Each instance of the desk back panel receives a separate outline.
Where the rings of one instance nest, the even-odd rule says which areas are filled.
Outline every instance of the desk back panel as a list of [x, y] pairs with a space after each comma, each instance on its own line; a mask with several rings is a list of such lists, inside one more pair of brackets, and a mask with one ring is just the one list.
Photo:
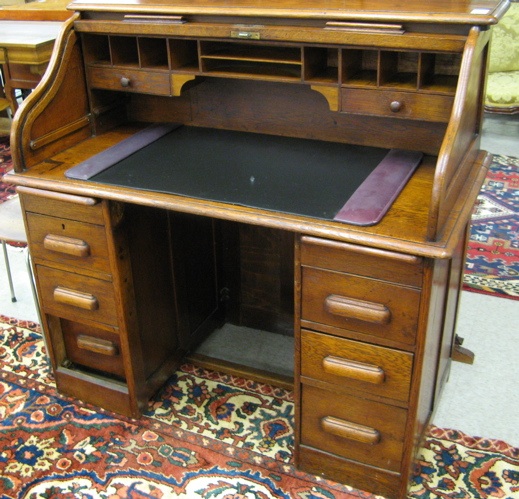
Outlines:
[[443, 122], [432, 122], [331, 111], [328, 102], [322, 94], [305, 85], [287, 84], [275, 82], [218, 78], [208, 78], [191, 87], [187, 85], [179, 97], [165, 97], [142, 94], [131, 94], [121, 103], [122, 92], [92, 91], [93, 104], [102, 97], [94, 108], [113, 110], [113, 104], [119, 100], [120, 107], [124, 104], [129, 121], [156, 122], [179, 122], [190, 125], [304, 138], [377, 147], [419, 150], [428, 154], [437, 155], [443, 141], [447, 124]]

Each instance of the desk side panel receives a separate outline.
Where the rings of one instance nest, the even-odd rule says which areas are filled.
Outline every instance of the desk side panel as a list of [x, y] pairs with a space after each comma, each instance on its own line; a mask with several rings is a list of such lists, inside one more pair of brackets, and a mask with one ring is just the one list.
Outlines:
[[14, 118], [11, 142], [15, 171], [21, 172], [60, 151], [75, 144], [91, 135], [89, 107], [79, 40], [72, 28], [72, 19], [65, 23], [59, 35], [48, 67], [40, 83], [21, 106]]
[[481, 130], [484, 87], [490, 31], [481, 32], [478, 28], [473, 28], [468, 38], [460, 72], [458, 88], [454, 103], [452, 116], [439, 155], [432, 196], [428, 228], [428, 238], [435, 241], [440, 238], [447, 220], [451, 214], [468, 178], [478, 166], [476, 159], [479, 152], [479, 139]]

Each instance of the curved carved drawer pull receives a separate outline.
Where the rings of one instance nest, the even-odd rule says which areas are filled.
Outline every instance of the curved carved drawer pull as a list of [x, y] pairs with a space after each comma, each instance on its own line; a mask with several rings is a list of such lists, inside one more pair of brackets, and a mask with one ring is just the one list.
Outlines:
[[83, 309], [91, 311], [97, 310], [99, 305], [97, 298], [91, 294], [70, 289], [59, 286], [55, 288], [53, 295], [55, 301], [60, 303], [77, 307]]
[[388, 324], [391, 319], [391, 312], [385, 305], [336, 295], [329, 295], [325, 300], [325, 308], [327, 312], [331, 314], [372, 323], [381, 324]]
[[118, 349], [116, 345], [110, 341], [99, 338], [94, 337], [85, 335], [79, 335], [77, 338], [77, 344], [78, 348], [90, 351], [98, 354], [110, 356], [116, 356], [118, 353]]
[[321, 419], [321, 426], [324, 431], [333, 435], [366, 444], [374, 445], [380, 442], [380, 434], [376, 429], [340, 419], [331, 416], [327, 416]]
[[79, 257], [85, 257], [90, 255], [90, 248], [87, 242], [80, 239], [72, 238], [65, 236], [50, 234], [46, 234], [43, 244], [45, 249], [56, 252]]
[[375, 384], [382, 384], [385, 379], [385, 372], [381, 367], [356, 361], [334, 356], [327, 356], [322, 360], [323, 369], [326, 373], [370, 383]]

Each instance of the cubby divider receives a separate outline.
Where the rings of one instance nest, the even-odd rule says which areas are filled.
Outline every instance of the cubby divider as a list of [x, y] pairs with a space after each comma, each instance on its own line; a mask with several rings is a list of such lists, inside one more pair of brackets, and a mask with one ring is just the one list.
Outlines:
[[307, 47], [303, 47], [303, 81], [313, 83], [337, 84], [338, 80], [339, 52], [337, 48]]
[[454, 89], [457, 87], [459, 70], [461, 66], [461, 54], [451, 53], [421, 53], [421, 68], [419, 72], [419, 88], [424, 91], [433, 91], [441, 93], [454, 93]]
[[378, 63], [378, 50], [357, 49], [342, 49], [342, 81], [344, 85], [354, 86], [369, 87], [377, 85]]
[[112, 64], [116, 66], [138, 67], [139, 63], [139, 53], [138, 49], [137, 38], [125, 36], [110, 36], [109, 41]]
[[143, 38], [138, 38], [138, 42], [139, 64], [141, 68], [160, 69], [169, 70], [168, 55], [168, 47], [165, 39], [157, 38]]
[[418, 68], [419, 53], [414, 52], [380, 51], [379, 82], [379, 86], [404, 89], [409, 90], [417, 90]]
[[89, 35], [85, 37], [85, 41], [83, 45], [85, 61], [90, 64], [103, 65], [101, 64], [112, 65], [110, 50], [109, 37], [105, 35]]
[[198, 44], [196, 40], [174, 39], [168, 39], [169, 54], [170, 60], [170, 66], [172, 71], [179, 71], [198, 72], [199, 70], [198, 53]]

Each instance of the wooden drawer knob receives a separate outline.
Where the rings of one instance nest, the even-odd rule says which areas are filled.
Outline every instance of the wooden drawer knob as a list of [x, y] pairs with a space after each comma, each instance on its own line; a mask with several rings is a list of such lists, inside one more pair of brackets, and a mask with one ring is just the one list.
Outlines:
[[325, 308], [328, 313], [339, 316], [377, 324], [389, 324], [391, 317], [391, 312], [386, 306], [382, 304], [335, 295], [329, 295], [325, 300]]
[[322, 362], [323, 369], [326, 373], [370, 383], [375, 384], [382, 384], [385, 379], [385, 372], [381, 367], [335, 356], [326, 356]]
[[403, 106], [401, 102], [397, 101], [392, 101], [390, 104], [390, 109], [391, 111], [396, 113], [400, 111], [401, 110]]
[[87, 257], [90, 253], [90, 248], [87, 242], [83, 241], [84, 240], [59, 235], [49, 234], [45, 236], [43, 244], [45, 249], [56, 252], [79, 257]]
[[380, 440], [380, 434], [376, 429], [330, 416], [327, 416], [321, 419], [321, 426], [324, 431], [333, 435], [366, 444], [373, 445], [377, 444]]
[[86, 310], [92, 311], [97, 310], [99, 305], [96, 297], [89, 293], [81, 292], [59, 286], [55, 288], [53, 295], [55, 301], [60, 303], [77, 307]]
[[90, 351], [98, 354], [110, 356], [115, 356], [119, 353], [116, 345], [110, 341], [95, 337], [91, 336], [83, 335], [79, 335], [77, 338], [77, 344], [78, 348]]

